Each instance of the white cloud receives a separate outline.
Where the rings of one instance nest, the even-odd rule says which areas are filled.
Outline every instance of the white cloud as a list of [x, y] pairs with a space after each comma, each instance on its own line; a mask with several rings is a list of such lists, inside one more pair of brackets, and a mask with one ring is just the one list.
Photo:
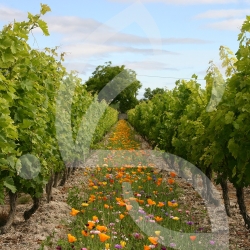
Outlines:
[[[101, 57], [116, 53], [123, 53], [121, 54], [129, 53], [145, 55], [150, 55], [153, 53], [156, 55], [162, 55], [171, 54], [176, 55], [176, 53], [162, 49], [160, 45], [179, 44], [204, 44], [209, 43], [209, 41], [193, 38], [164, 38], [160, 39], [144, 37], [117, 31], [113, 28], [109, 26], [92, 19], [86, 19], [77, 17], [63, 16], [58, 17], [48, 17], [45, 19], [48, 23], [49, 31], [52, 33], [57, 33], [62, 35], [62, 41], [64, 45], [62, 49], [70, 54], [72, 58], [88, 57], [92, 56], [97, 57]], [[152, 49], [152, 43], [160, 46], [157, 49]], [[105, 41], [103, 44], [99, 41]], [[142, 45], [142, 48], [137, 48]]]
[[244, 18], [242, 19], [233, 19], [225, 20], [217, 22], [210, 23], [206, 25], [206, 27], [215, 29], [224, 30], [238, 31], [239, 32], [243, 23], [245, 19]]
[[[236, 3], [239, 1], [237, 0], [140, 0], [141, 3], [156, 3], [173, 4], [175, 5], [180, 4], [186, 5], [199, 4], [223, 4]], [[123, 3], [132, 3], [137, 1], [135, 0], [108, 0], [112, 2]]]
[[63, 40], [65, 42], [83, 41], [87, 39], [89, 43], [90, 42], [97, 43], [101, 40], [105, 40], [110, 44], [120, 44], [141, 45], [148, 44], [152, 42], [156, 44], [161, 44], [165, 45], [172, 44], [204, 44], [209, 43], [209, 41], [193, 38], [166, 38], [158, 39], [150, 38], [119, 32], [112, 28], [95, 20], [91, 19], [85, 19], [77, 17], [62, 16], [60, 17], [49, 17], [45, 19], [48, 23], [49, 29], [51, 32], [55, 32], [60, 33], [64, 35]]
[[77, 44], [67, 45], [62, 49], [69, 55], [66, 57], [75, 58], [80, 58], [85, 57], [96, 56], [94, 57], [106, 56], [112, 53], [131, 53], [135, 54], [149, 55], [153, 53], [156, 55], [164, 55], [169, 54], [173, 55], [177, 55], [179, 54], [170, 51], [164, 50], [156, 50], [152, 51], [151, 49], [144, 49], [132, 47], [118, 46], [101, 44], [85, 43], [81, 43]]
[[250, 14], [250, 9], [223, 9], [219, 10], [210, 10], [199, 14], [194, 17], [194, 18], [201, 19], [205, 18], [210, 19], [227, 18], [233, 18], [245, 16], [245, 15]]
[[0, 5], [0, 21], [9, 22], [13, 22], [14, 20], [19, 21], [25, 19], [27, 16], [27, 14], [19, 10], [14, 9], [6, 7], [7, 6]]
[[80, 74], [81, 74], [85, 75], [91, 71], [92, 73], [96, 67], [97, 66], [90, 63], [86, 63], [74, 61], [66, 61], [62, 64], [68, 69], [66, 70], [72, 71], [70, 70], [76, 71]]
[[89, 18], [82, 18], [74, 16], [50, 16], [48, 17], [44, 17], [44, 19], [48, 24], [50, 30], [54, 32], [63, 33], [76, 33], [80, 32], [81, 34], [85, 35], [89, 34], [101, 26], [104, 28], [102, 28], [103, 32], [111, 31], [111, 28], [93, 19]]
[[144, 61], [137, 61], [135, 62], [127, 61], [123, 63], [127, 66], [125, 67], [130, 68], [136, 70], [134, 71], [141, 70], [147, 71], [150, 70], [165, 70], [174, 71], [178, 71], [178, 69], [173, 67], [170, 67], [168, 64], [157, 61], [155, 61], [148, 59], [150, 60]]
[[[117, 53], [124, 54], [131, 53], [141, 55], [150, 55], [154, 52], [154, 55], [164, 55], [168, 54], [176, 55], [176, 53], [162, 49], [161, 45], [178, 44], [205, 44], [210, 42], [201, 39], [185, 37], [181, 38], [172, 37], [168, 38], [163, 38], [145, 37], [126, 33], [119, 31], [108, 25], [90, 18], [84, 18], [73, 16], [44, 16], [43, 18], [48, 24], [50, 34], [59, 34], [61, 37], [61, 50], [68, 52], [71, 58], [90, 57], [102, 57]], [[6, 7], [2, 7], [0, 11], [0, 20], [11, 21], [15, 18], [20, 19], [25, 19], [26, 14], [24, 12]], [[41, 33], [41, 31], [38, 27], [35, 31]], [[102, 43], [99, 41], [106, 41]], [[159, 45], [157, 47], [153, 45]]]

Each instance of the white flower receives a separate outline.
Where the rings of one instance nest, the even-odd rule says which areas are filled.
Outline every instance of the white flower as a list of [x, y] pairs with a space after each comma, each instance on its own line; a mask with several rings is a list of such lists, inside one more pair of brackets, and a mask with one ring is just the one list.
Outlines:
[[102, 233], [98, 230], [92, 230], [91, 229], [90, 234], [97, 234]]

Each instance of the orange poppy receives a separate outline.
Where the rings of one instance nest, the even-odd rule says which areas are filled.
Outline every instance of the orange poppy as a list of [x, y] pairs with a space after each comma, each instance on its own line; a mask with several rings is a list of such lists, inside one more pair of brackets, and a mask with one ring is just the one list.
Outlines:
[[75, 237], [70, 234], [68, 234], [68, 242], [72, 243], [76, 241], [77, 241], [76, 237]]
[[155, 219], [157, 222], [162, 221], [164, 219], [162, 217], [156, 216]]
[[80, 212], [80, 211], [73, 208], [72, 207], [72, 212], [71, 210], [70, 215], [75, 216]]
[[88, 230], [82, 230], [82, 232], [81, 232], [83, 236], [88, 236], [89, 235], [87, 231]]
[[126, 203], [122, 201], [121, 200], [118, 204], [121, 206], [126, 206]]
[[155, 245], [158, 243], [158, 237], [150, 237], [148, 238], [151, 243]]
[[89, 185], [89, 187], [96, 185], [92, 182], [90, 182]]
[[107, 227], [105, 226], [98, 225], [97, 224], [96, 229], [102, 232], [105, 231], [106, 232], [107, 231]]
[[103, 233], [100, 233], [99, 236], [101, 242], [103, 242], [110, 238], [111, 237]]
[[157, 206], [159, 207], [163, 207], [165, 204], [163, 202], [159, 202]]
[[173, 178], [177, 176], [177, 174], [173, 172], [170, 172], [170, 176]]
[[168, 184], [173, 184], [175, 182], [174, 179], [169, 178], [168, 180]]
[[193, 242], [196, 238], [196, 236], [190, 236], [190, 238]]
[[88, 221], [88, 224], [85, 226], [89, 227], [87, 228], [91, 230], [91, 228], [92, 230], [95, 225], [95, 222], [91, 221]]
[[131, 205], [126, 205], [126, 209], [129, 211], [134, 207]]
[[148, 204], [151, 205], [156, 205], [156, 202], [151, 199], [147, 199]]
[[93, 218], [93, 221], [97, 221], [98, 219], [98, 217], [96, 216], [91, 217]]

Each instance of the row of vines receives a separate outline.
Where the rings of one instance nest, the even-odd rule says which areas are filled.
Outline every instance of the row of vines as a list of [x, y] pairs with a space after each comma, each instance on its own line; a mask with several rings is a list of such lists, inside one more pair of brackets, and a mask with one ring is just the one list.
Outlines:
[[[205, 88], [201, 88], [201, 85], [197, 81], [197, 76], [193, 75], [189, 81], [183, 80], [178, 80], [174, 89], [170, 90], [166, 90], [163, 94], [157, 94], [150, 100], [141, 102], [138, 106], [128, 112], [128, 119], [138, 132], [149, 140], [152, 144], [165, 152], [176, 155], [200, 168], [210, 180], [215, 177], [217, 183], [221, 185], [223, 191], [223, 195], [226, 212], [230, 217], [230, 200], [228, 194], [228, 180], [232, 183], [236, 189], [237, 201], [246, 226], [250, 229], [250, 218], [247, 212], [244, 200], [244, 188], [250, 186], [250, 81], [250, 40], [247, 36], [250, 29], [250, 16], [248, 16], [242, 26], [241, 31], [238, 37], [239, 44], [239, 48], [235, 55], [226, 47], [220, 46], [220, 57], [222, 61], [222, 66], [225, 67], [226, 80], [224, 80], [218, 68], [211, 61], [207, 71]], [[209, 189], [209, 185], [207, 185], [210, 201], [215, 199]]]
[[28, 21], [16, 22], [4, 27], [0, 34], [0, 158], [0, 203], [7, 201], [11, 204], [7, 222], [0, 229], [1, 234], [7, 232], [14, 219], [18, 194], [22, 192], [31, 195], [33, 202], [33, 206], [23, 214], [26, 221], [38, 209], [42, 194], [46, 190], [48, 203], [50, 201], [52, 186], [63, 185], [76, 166], [84, 161], [91, 145], [100, 140], [103, 136], [117, 120], [118, 112], [108, 106], [106, 102], [100, 102], [87, 91], [75, 72], [68, 73], [62, 63], [64, 59], [64, 53], [58, 55], [56, 49], [47, 48], [43, 51], [32, 49], [28, 42], [34, 28], [40, 28], [45, 36], [49, 35], [47, 24], [40, 17], [50, 10], [49, 6], [41, 4], [40, 14], [36, 15], [28, 14]]

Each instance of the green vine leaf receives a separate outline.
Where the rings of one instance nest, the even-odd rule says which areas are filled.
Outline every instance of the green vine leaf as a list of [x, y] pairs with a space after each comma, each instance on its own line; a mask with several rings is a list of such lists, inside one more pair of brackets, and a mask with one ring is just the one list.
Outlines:
[[13, 179], [11, 177], [7, 177], [3, 183], [3, 185], [7, 188], [13, 192], [11, 193], [15, 193], [17, 190], [14, 183]]
[[47, 23], [40, 19], [37, 21], [37, 22], [39, 26], [43, 32], [43, 33], [45, 36], [49, 36], [50, 34], [49, 35], [48, 27]]
[[42, 15], [46, 14], [46, 13], [51, 11], [51, 9], [48, 5], [44, 4], [39, 4], [41, 5], [41, 9], [40, 12]]

